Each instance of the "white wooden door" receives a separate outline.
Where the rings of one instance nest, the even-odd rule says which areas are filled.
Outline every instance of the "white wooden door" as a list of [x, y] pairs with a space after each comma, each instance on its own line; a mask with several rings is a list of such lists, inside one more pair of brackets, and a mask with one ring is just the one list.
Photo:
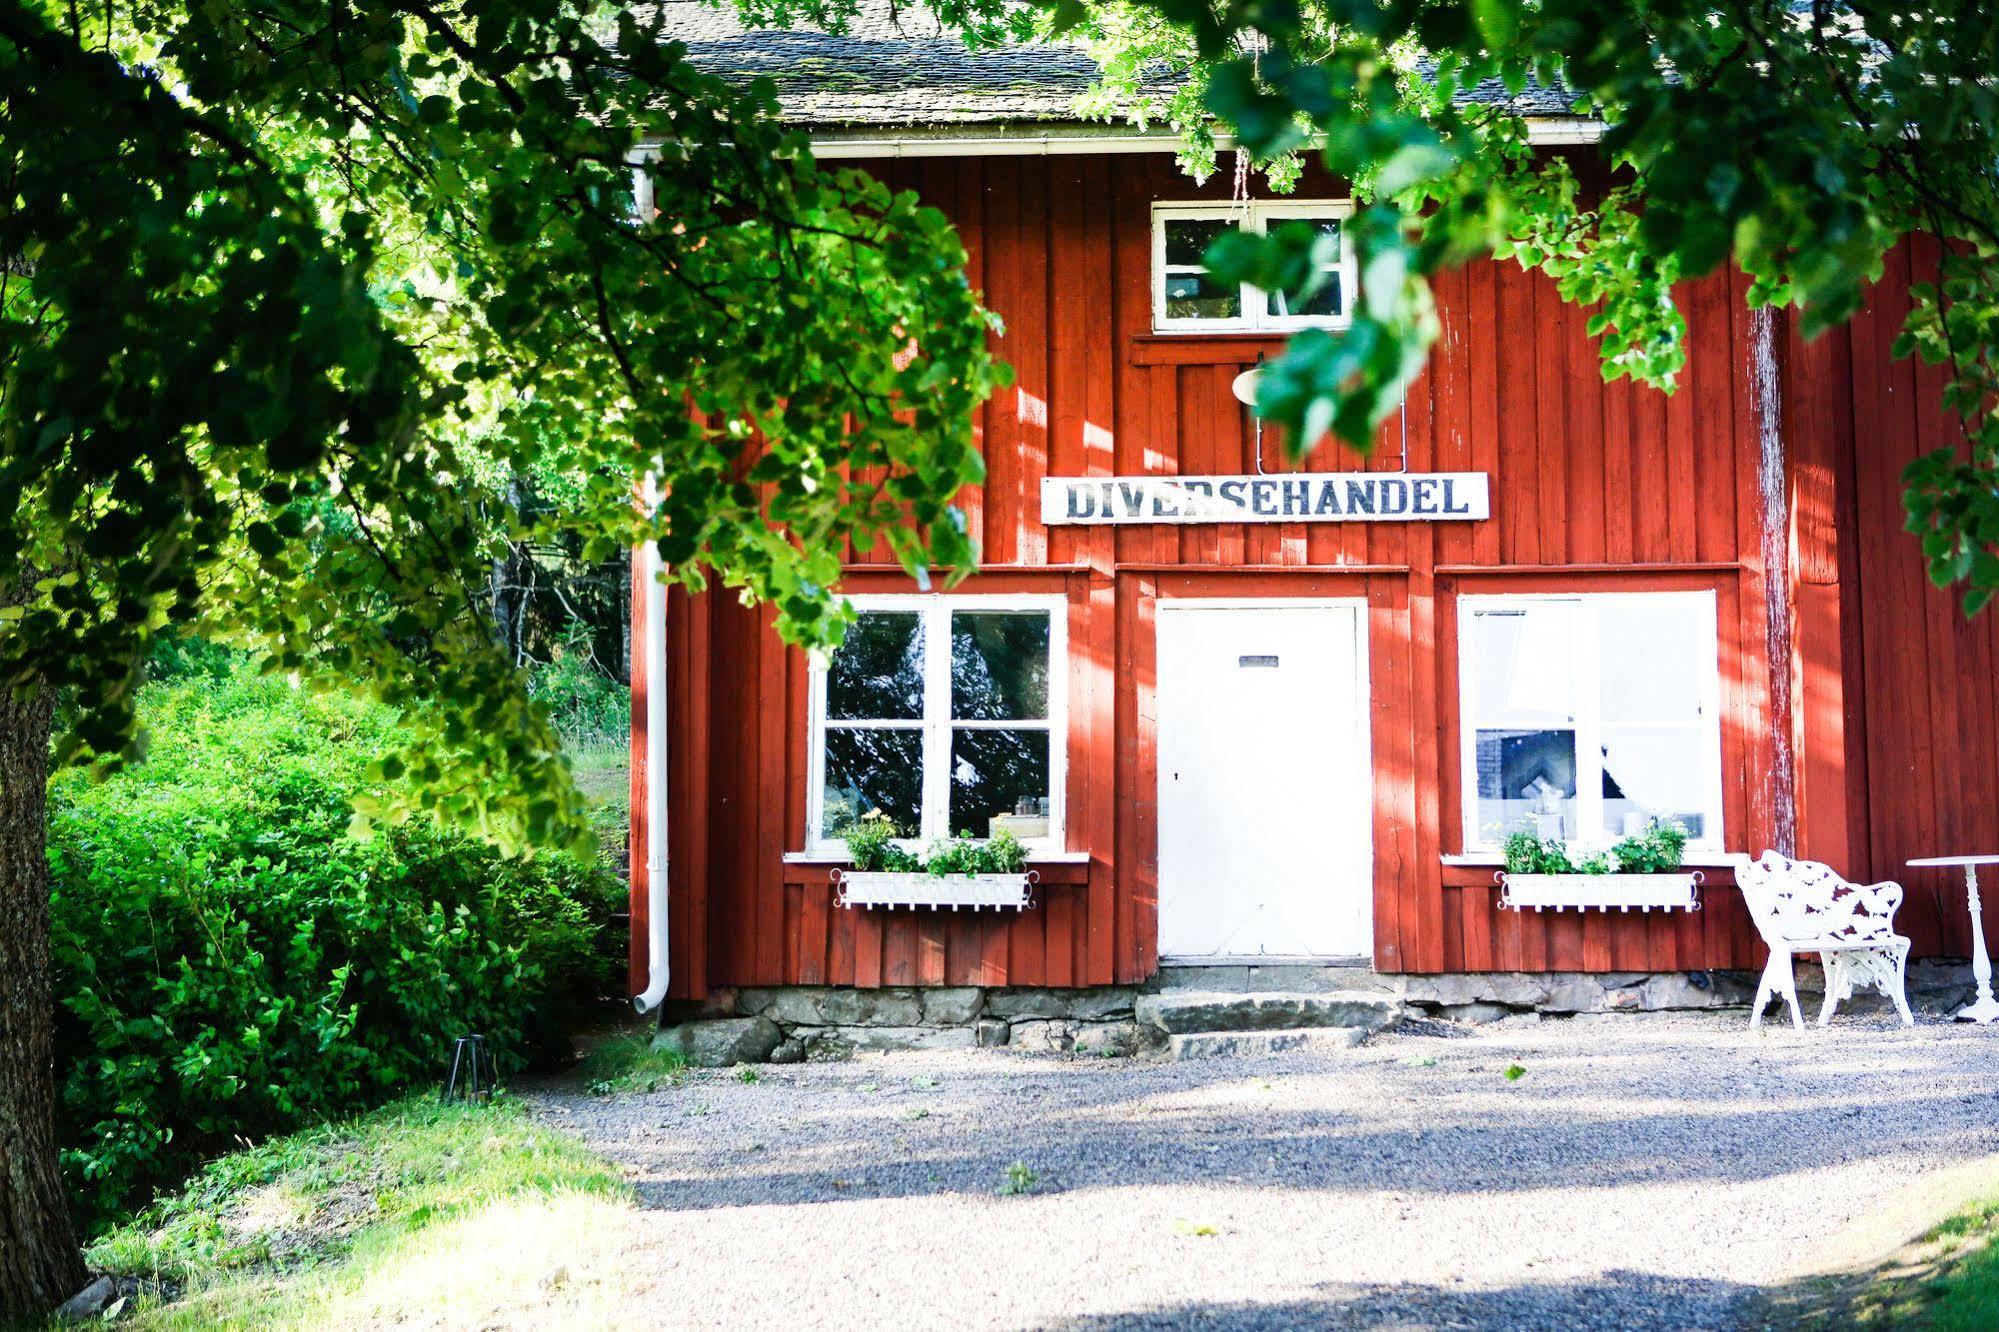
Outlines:
[[1159, 953], [1169, 959], [1354, 957], [1372, 955], [1372, 787], [1368, 745], [1364, 610], [1359, 604], [1273, 601], [1253, 602], [1161, 601], [1157, 618], [1159, 773]]

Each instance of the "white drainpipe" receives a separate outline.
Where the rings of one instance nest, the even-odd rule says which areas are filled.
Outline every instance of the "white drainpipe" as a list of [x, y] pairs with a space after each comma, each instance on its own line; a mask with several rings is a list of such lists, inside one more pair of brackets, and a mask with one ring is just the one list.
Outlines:
[[646, 825], [644, 860], [647, 882], [648, 922], [648, 983], [644, 992], [633, 997], [634, 1008], [640, 1015], [655, 1010], [665, 997], [670, 977], [668, 914], [668, 770], [665, 618], [668, 594], [662, 576], [663, 569], [656, 544], [648, 543], [641, 549], [645, 612], [642, 645], [646, 691], [645, 803]]

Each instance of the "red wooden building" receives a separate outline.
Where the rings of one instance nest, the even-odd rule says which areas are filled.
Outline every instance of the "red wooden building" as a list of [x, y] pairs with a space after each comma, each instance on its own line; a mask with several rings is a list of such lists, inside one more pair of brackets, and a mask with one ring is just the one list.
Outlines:
[[[985, 54], [863, 23], [850, 37], [740, 32], [726, 11], [668, 6], [699, 61], [728, 74], [778, 73], [785, 106], [830, 156], [850, 157], [948, 213], [959, 229], [1019, 380], [980, 414], [989, 483], [963, 501], [982, 554], [977, 575], [938, 597], [868, 550], [850, 551], [845, 588], [866, 614], [826, 673], [730, 596], [636, 591], [632, 984], [646, 989], [654, 949], [664, 949], [674, 999], [740, 986], [1088, 986], [1142, 981], [1171, 959], [1367, 957], [1382, 972], [1683, 971], [1759, 966], [1763, 952], [1732, 883], [1730, 857], [1777, 847], [1910, 888], [1899, 922], [1921, 956], [1968, 952], [1961, 886], [1907, 858], [1999, 848], [1999, 620], [1971, 620], [1925, 579], [1915, 539], [1901, 531], [1900, 468], [1951, 438], [1933, 373], [1888, 355], [1915, 281], [1930, 277], [1933, 249], [1905, 246], [1852, 325], [1806, 344], [1787, 315], [1748, 311], [1741, 280], [1718, 274], [1681, 289], [1692, 354], [1677, 394], [1603, 382], [1583, 312], [1511, 263], [1477, 262], [1440, 280], [1443, 340], [1368, 457], [1329, 447], [1289, 470], [1230, 387], [1294, 327], [1339, 321], [1343, 273], [1302, 313], [1253, 290], [1218, 290], [1194, 266], [1214, 228], [1301, 219], [1335, 230], [1349, 203], [1340, 183], [1311, 174], [1292, 196], [1234, 201], [1227, 174], [1200, 187], [1174, 169], [1171, 138], [1075, 123], [1067, 108], [1090, 74], [1080, 56], [1042, 50]], [[1681, 819], [1707, 876], [1698, 913], [1515, 913], [1497, 905], [1497, 837], [1521, 823], [1601, 843], [1659, 814]], [[920, 836], [1008, 826], [1030, 844], [1037, 909], [1020, 913], [844, 910], [830, 881], [841, 825], [879, 807]], [[1590, 128], [1528, 103], [1545, 150], [1589, 154]], [[1202, 489], [1146, 479], [1236, 478], [1203, 498], [1244, 521], [1183, 521]]]

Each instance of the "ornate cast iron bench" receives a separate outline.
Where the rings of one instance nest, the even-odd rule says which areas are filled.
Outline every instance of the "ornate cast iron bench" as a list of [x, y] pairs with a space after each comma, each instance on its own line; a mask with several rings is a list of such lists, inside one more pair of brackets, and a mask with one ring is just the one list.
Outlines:
[[1905, 895], [1901, 885], [1891, 882], [1856, 886], [1822, 863], [1794, 860], [1768, 850], [1760, 858], [1737, 868], [1737, 881], [1754, 922], [1770, 951], [1752, 1009], [1751, 1028], [1759, 1027], [1765, 1006], [1774, 995], [1787, 1000], [1795, 1027], [1804, 1028], [1795, 986], [1793, 959], [1799, 953], [1819, 953], [1825, 972], [1825, 991], [1818, 1025], [1827, 1026], [1838, 1005], [1861, 986], [1872, 986], [1893, 1001], [1904, 1025], [1914, 1025], [1903, 986], [1910, 940], [1893, 932], [1893, 918]]

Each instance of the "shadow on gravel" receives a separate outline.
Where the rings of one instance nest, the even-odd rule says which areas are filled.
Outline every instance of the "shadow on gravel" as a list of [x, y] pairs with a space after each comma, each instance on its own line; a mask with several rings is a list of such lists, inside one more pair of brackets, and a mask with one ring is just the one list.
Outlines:
[[1666, 1278], [1642, 1272], [1612, 1271], [1599, 1281], [1550, 1284], [1525, 1283], [1499, 1289], [1457, 1290], [1417, 1284], [1360, 1287], [1326, 1283], [1321, 1297], [1270, 1303], [1198, 1301], [1067, 1319], [1047, 1325], [1048, 1332], [1162, 1332], [1223, 1327], [1233, 1332], [1290, 1332], [1303, 1328], [1430, 1328], [1503, 1329], [1507, 1332], [1569, 1332], [1573, 1329], [1605, 1329], [1714, 1327], [1713, 1310], [1737, 1306], [1756, 1289], [1731, 1282]]
[[1427, 1066], [1374, 1065], [1366, 1096], [1315, 1095], [1309, 1103], [1255, 1107], [1259, 1086], [1327, 1069], [1237, 1066], [1192, 1077], [1184, 1066], [1045, 1073], [1029, 1067], [965, 1070], [937, 1090], [870, 1082], [867, 1096], [814, 1071], [758, 1085], [690, 1084], [672, 1095], [696, 1100], [701, 1117], [682, 1124], [664, 1097], [630, 1101], [611, 1111], [629, 1135], [599, 1133], [597, 1144], [634, 1166], [642, 1205], [675, 1212], [760, 1204], [991, 1193], [1012, 1162], [1034, 1169], [1037, 1193], [1219, 1184], [1342, 1195], [1391, 1190], [1440, 1196], [1663, 1183], [1753, 1181], [1850, 1164], [1960, 1158], [1981, 1129], [1999, 1151], [1999, 1097], [1988, 1089], [1855, 1093], [1825, 1071], [1793, 1068], [1753, 1083], [1689, 1059], [1630, 1087], [1602, 1067], [1565, 1071], [1556, 1060], [1539, 1059], [1518, 1083], [1503, 1079], [1504, 1059]]

